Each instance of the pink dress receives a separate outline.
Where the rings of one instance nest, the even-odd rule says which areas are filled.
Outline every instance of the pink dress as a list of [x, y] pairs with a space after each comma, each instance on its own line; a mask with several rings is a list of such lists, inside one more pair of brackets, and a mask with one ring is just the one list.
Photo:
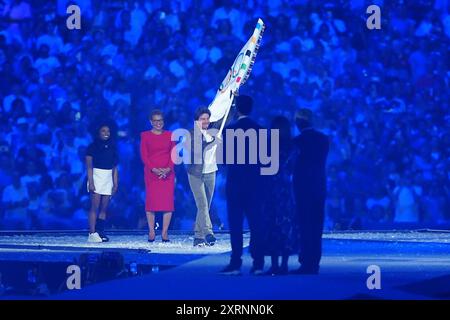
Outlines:
[[[174, 141], [171, 141], [171, 131], [164, 131], [160, 134], [156, 134], [151, 131], [146, 131], [141, 133], [141, 158], [144, 164], [144, 177], [146, 189], [146, 197], [145, 210], [153, 212], [159, 211], [170, 212], [174, 212], [174, 185], [175, 181], [174, 164], [171, 158], [171, 151], [176, 145]], [[171, 170], [166, 179], [161, 179], [151, 171], [154, 168], [167, 168], [168, 166]]]

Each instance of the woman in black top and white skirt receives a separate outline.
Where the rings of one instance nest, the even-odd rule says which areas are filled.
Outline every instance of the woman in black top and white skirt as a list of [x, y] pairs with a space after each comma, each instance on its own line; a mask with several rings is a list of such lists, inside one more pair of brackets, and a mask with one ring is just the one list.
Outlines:
[[[107, 209], [112, 195], [116, 194], [118, 187], [118, 155], [116, 147], [111, 137], [111, 131], [109, 125], [101, 125], [97, 132], [97, 136], [94, 142], [89, 145], [87, 149], [86, 158], [87, 173], [88, 181], [87, 185], [91, 200], [91, 207], [89, 213], [89, 233], [88, 242], [107, 242], [109, 239], [104, 233], [106, 214]], [[100, 209], [100, 212], [97, 219], [97, 213]]]

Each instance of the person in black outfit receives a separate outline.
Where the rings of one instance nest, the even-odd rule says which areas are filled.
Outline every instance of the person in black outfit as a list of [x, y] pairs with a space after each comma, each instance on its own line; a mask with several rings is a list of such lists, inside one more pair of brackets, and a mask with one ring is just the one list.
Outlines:
[[[118, 155], [115, 143], [111, 137], [111, 131], [109, 125], [101, 125], [97, 132], [97, 136], [95, 137], [95, 141], [88, 146], [86, 154], [86, 160], [88, 183], [88, 190], [91, 196], [91, 207], [89, 213], [89, 233], [88, 242], [107, 242], [109, 239], [104, 233], [106, 214], [107, 209], [112, 195], [116, 194], [118, 187]], [[97, 219], [97, 213], [100, 208], [100, 212]]]
[[[298, 253], [298, 230], [294, 196], [293, 197], [292, 176], [296, 154], [291, 133], [291, 124], [287, 118], [283, 116], [276, 116], [271, 123], [271, 129], [276, 129], [279, 133], [279, 169], [276, 174], [267, 177], [267, 196], [263, 200], [263, 216], [265, 223], [265, 243], [264, 247], [265, 255], [271, 257], [271, 268], [264, 275], [284, 275], [288, 274], [288, 260], [290, 255]], [[281, 256], [281, 265], [279, 265], [279, 257]]]
[[304, 274], [317, 274], [319, 270], [319, 265], [322, 253], [322, 239], [326, 193], [326, 160], [329, 149], [329, 140], [326, 135], [316, 130], [312, 126], [312, 112], [308, 109], [300, 109], [296, 114], [295, 118], [296, 124], [301, 133], [294, 139], [294, 143], [298, 150], [298, 154], [295, 164], [293, 180], [299, 227], [299, 260], [301, 267], [291, 273]]
[[[246, 216], [249, 224], [251, 234], [250, 245], [250, 252], [253, 259], [253, 266], [250, 272], [256, 275], [262, 274], [264, 263], [263, 238], [262, 221], [259, 216], [261, 211], [261, 193], [264, 189], [263, 182], [263, 178], [260, 174], [261, 163], [252, 164], [249, 157], [250, 151], [248, 139], [244, 146], [237, 147], [237, 139], [233, 136], [237, 129], [242, 129], [245, 133], [248, 130], [255, 130], [258, 141], [255, 145], [259, 146], [259, 139], [258, 130], [263, 128], [248, 117], [252, 109], [253, 101], [251, 97], [242, 95], [235, 97], [235, 102], [238, 119], [236, 122], [225, 128], [225, 132], [223, 138], [223, 158], [227, 164], [227, 174], [226, 189], [227, 207], [232, 251], [230, 263], [220, 272], [223, 274], [236, 275], [240, 274], [240, 270], [242, 263], [241, 257], [243, 252], [243, 224], [244, 216]], [[230, 142], [228, 136], [231, 136], [234, 140], [234, 158], [233, 164], [229, 164], [227, 157], [229, 157], [227, 146]], [[241, 153], [245, 152], [245, 160], [243, 164], [238, 163], [238, 152]]]

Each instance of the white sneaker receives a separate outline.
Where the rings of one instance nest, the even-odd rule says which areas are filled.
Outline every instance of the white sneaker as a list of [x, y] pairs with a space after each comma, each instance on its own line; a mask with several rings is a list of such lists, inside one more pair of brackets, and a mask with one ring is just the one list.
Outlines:
[[89, 233], [88, 240], [88, 242], [93, 243], [101, 243], [102, 241], [102, 240], [98, 233], [96, 232], [92, 233]]

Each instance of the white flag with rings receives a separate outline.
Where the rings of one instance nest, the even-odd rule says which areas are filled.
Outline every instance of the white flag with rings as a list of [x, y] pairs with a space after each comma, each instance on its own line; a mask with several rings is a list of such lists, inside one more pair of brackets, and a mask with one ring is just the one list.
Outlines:
[[264, 22], [259, 18], [253, 33], [253, 34], [241, 50], [235, 59], [225, 78], [222, 82], [213, 101], [208, 107], [211, 112], [210, 122], [215, 122], [224, 118], [219, 132], [221, 133], [233, 101], [233, 95], [238, 92], [239, 88], [247, 81], [253, 66], [260, 44], [265, 27]]

